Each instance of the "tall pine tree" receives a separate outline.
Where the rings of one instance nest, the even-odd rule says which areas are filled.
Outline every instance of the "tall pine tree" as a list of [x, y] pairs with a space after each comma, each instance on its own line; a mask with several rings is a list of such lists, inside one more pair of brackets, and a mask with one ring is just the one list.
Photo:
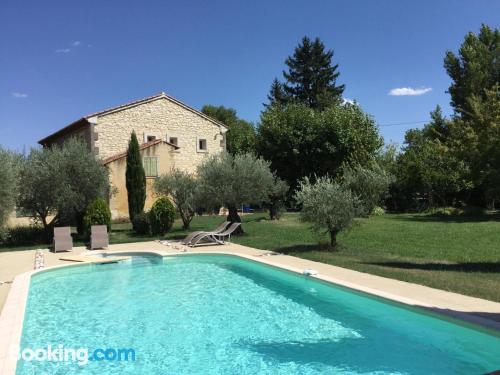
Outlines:
[[126, 184], [128, 200], [129, 213], [129, 217], [132, 223], [136, 215], [143, 212], [146, 198], [146, 181], [145, 174], [140, 153], [139, 144], [134, 130], [133, 131], [129, 142], [126, 159]]
[[452, 81], [448, 91], [451, 96], [451, 105], [462, 118], [469, 118], [473, 109], [470, 105], [469, 101], [473, 95], [482, 99], [486, 98], [486, 90], [490, 90], [500, 82], [500, 29], [493, 29], [488, 26], [483, 24], [478, 35], [471, 32], [467, 34], [456, 56], [452, 51], [447, 51], [444, 60], [444, 66]]
[[263, 104], [267, 107], [275, 105], [281, 105], [286, 104], [288, 98], [287, 95], [284, 90], [283, 85], [276, 77], [271, 84], [270, 92], [267, 97], [268, 101], [268, 104]]
[[288, 71], [282, 71], [285, 81], [282, 85], [276, 78], [272, 85], [270, 93], [268, 96], [270, 106], [276, 103], [286, 103], [291, 101], [303, 103], [312, 108], [317, 109], [323, 109], [333, 103], [340, 102], [345, 85], [337, 85], [336, 81], [339, 75], [338, 68], [338, 64], [332, 65], [333, 50], [326, 50], [324, 45], [318, 37], [312, 42], [308, 37], [304, 37], [301, 42], [295, 49], [293, 56], [289, 56], [285, 62], [288, 67]]

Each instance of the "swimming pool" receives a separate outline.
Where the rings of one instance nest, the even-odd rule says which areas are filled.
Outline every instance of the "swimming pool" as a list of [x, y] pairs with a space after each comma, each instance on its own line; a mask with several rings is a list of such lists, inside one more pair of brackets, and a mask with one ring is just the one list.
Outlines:
[[32, 277], [23, 329], [21, 348], [34, 348], [62, 344], [66, 347], [106, 348], [134, 348], [136, 361], [91, 361], [83, 366], [74, 362], [18, 361], [17, 374], [335, 374], [478, 374], [500, 368], [500, 340], [498, 336], [477, 330], [309, 278], [233, 256], [217, 255], [184, 255], [176, 257], [141, 256], [122, 263], [61, 268], [36, 274]]

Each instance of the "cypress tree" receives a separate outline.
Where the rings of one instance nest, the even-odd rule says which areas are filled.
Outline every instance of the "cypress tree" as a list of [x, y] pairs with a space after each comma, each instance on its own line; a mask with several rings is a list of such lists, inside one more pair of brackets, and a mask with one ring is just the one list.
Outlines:
[[129, 142], [126, 159], [126, 184], [128, 200], [129, 213], [129, 217], [132, 222], [136, 215], [143, 212], [146, 196], [146, 179], [139, 148], [139, 144], [135, 132], [133, 131]]

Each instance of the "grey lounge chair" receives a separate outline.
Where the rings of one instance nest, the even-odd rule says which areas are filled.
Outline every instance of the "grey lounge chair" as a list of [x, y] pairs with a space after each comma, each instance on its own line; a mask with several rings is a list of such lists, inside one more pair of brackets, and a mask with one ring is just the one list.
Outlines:
[[225, 221], [225, 222], [221, 224], [214, 230], [209, 232], [203, 231], [196, 231], [191, 233], [187, 236], [181, 241], [181, 244], [186, 245], [190, 245], [193, 239], [203, 233], [212, 233], [214, 234], [219, 233], [225, 230], [229, 224], [230, 223], [229, 221]]
[[55, 227], [54, 230], [53, 244], [54, 252], [63, 251], [68, 251], [72, 250], [73, 245], [73, 241], [71, 235], [71, 227]]
[[91, 249], [105, 248], [109, 246], [109, 239], [107, 231], [107, 226], [105, 225], [93, 225], [91, 228]]
[[230, 237], [233, 232], [242, 224], [240, 223], [232, 223], [227, 229], [223, 231], [218, 233], [204, 232], [200, 234], [194, 238], [192, 240], [188, 246], [193, 247], [198, 245], [221, 244], [225, 243], [224, 239], [227, 237], [230, 242]]

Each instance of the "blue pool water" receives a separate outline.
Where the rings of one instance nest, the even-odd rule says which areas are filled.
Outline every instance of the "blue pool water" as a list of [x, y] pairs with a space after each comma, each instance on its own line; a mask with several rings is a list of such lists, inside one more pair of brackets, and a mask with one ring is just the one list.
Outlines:
[[311, 374], [477, 374], [500, 369], [500, 337], [473, 329], [308, 278], [231, 256], [190, 255], [178, 257], [136, 257], [125, 263], [64, 268], [35, 275], [31, 282], [21, 344], [26, 349], [62, 344], [67, 348], [133, 348], [136, 353], [136, 361], [92, 361], [85, 365], [61, 362], [18, 361], [17, 374]]

